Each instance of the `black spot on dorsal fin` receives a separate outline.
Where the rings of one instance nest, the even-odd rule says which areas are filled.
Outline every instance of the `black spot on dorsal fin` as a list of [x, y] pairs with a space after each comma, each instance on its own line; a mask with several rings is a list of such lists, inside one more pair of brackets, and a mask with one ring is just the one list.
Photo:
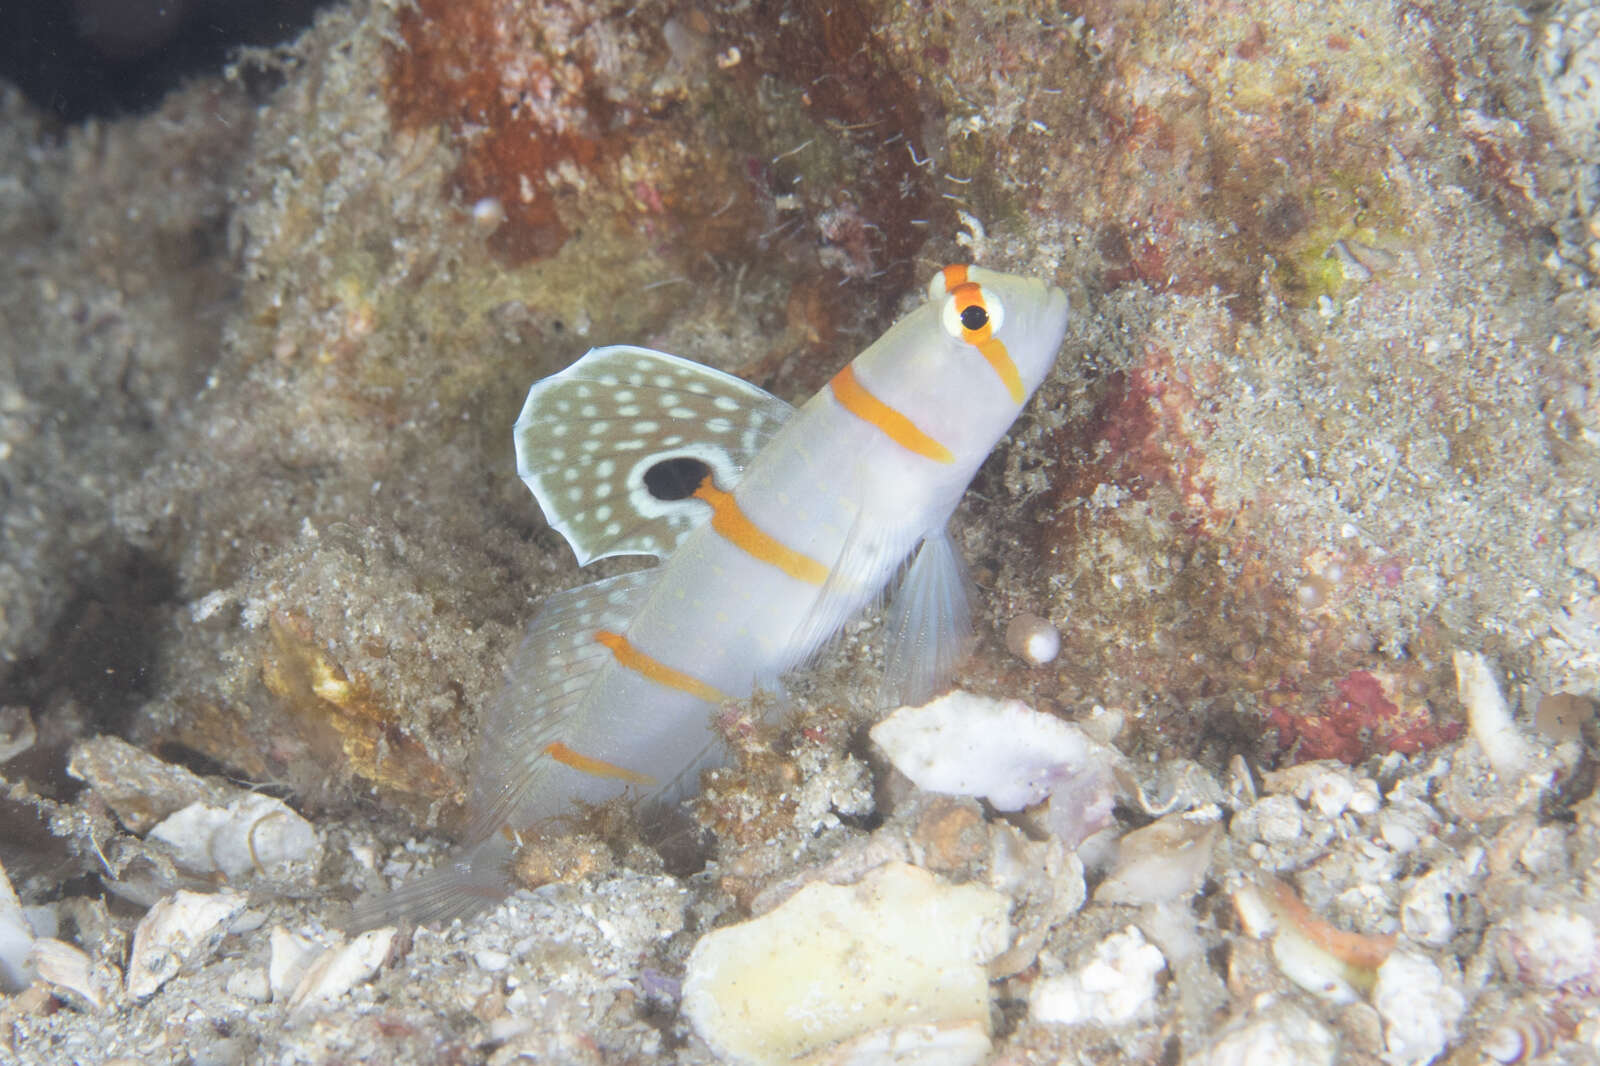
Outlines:
[[673, 501], [689, 498], [711, 472], [709, 466], [701, 460], [686, 456], [678, 456], [660, 461], [646, 470], [643, 476], [645, 487], [656, 500]]

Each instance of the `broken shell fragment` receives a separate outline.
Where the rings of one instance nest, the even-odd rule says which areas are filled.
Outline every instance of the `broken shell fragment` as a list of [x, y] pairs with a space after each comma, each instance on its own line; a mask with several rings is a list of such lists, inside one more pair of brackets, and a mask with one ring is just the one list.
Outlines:
[[119, 976], [110, 964], [96, 965], [84, 951], [73, 945], [54, 938], [41, 938], [34, 941], [29, 956], [29, 961], [39, 980], [50, 986], [52, 991], [77, 1008], [98, 1011], [115, 999]]
[[1095, 892], [1095, 902], [1145, 905], [1190, 896], [1201, 888], [1215, 845], [1221, 834], [1220, 811], [1212, 807], [1197, 811], [1170, 814], [1121, 838], [1112, 870]]
[[135, 931], [128, 964], [127, 992], [136, 999], [146, 998], [177, 974], [183, 965], [196, 962], [210, 954], [226, 932], [225, 923], [239, 913], [246, 904], [246, 896], [231, 892], [208, 894], [180, 891], [154, 904], [141, 920]]
[[1393, 949], [1395, 939], [1393, 935], [1371, 936], [1342, 930], [1315, 916], [1286, 883], [1269, 878], [1263, 887], [1247, 883], [1234, 890], [1232, 899], [1245, 934], [1258, 939], [1271, 938], [1272, 955], [1282, 973], [1297, 985], [1332, 1003], [1350, 1003], [1360, 998], [1358, 989], [1371, 989], [1379, 969]]
[[196, 802], [171, 815], [150, 831], [149, 838], [168, 845], [176, 862], [191, 873], [202, 875], [220, 873], [232, 881], [252, 875], [284, 877], [295, 869], [314, 865], [320, 856], [320, 843], [312, 826], [280, 800], [260, 794], [248, 794], [221, 807]]
[[270, 950], [268, 971], [269, 991], [273, 1000], [282, 1002], [293, 992], [311, 964], [323, 949], [322, 945], [311, 939], [291, 932], [280, 926], [274, 926], [269, 935]]
[[26, 987], [31, 980], [27, 958], [35, 938], [34, 933], [26, 918], [20, 901], [11, 885], [3, 864], [0, 864], [0, 993], [14, 993]]
[[904, 1039], [909, 1026], [933, 1026], [961, 1036], [954, 1044], [971, 1057], [945, 1057], [938, 1061], [977, 1063], [988, 1053], [990, 988], [985, 965], [1008, 945], [1007, 898], [980, 885], [952, 885], [918, 867], [896, 862], [879, 866], [854, 885], [809, 884], [772, 911], [751, 921], [711, 932], [699, 941], [687, 962], [682, 1008], [699, 1035], [723, 1058], [753, 1066], [788, 1063], [837, 1043], [892, 1028]]
[[1036, 804], [1081, 774], [1100, 772], [1100, 749], [1078, 728], [1015, 700], [993, 700], [958, 690], [920, 707], [902, 707], [872, 728], [870, 736], [897, 769], [924, 791], [982, 797], [1001, 811], [1014, 811]]
[[1501, 690], [1485, 657], [1480, 654], [1457, 650], [1453, 656], [1459, 696], [1467, 711], [1470, 728], [1491, 766], [1503, 777], [1515, 779], [1526, 773], [1533, 758], [1530, 746], [1520, 733]]
[[1515, 915], [1498, 924], [1499, 949], [1510, 970], [1522, 981], [1544, 988], [1590, 987], [1600, 983], [1600, 927], [1584, 914], [1559, 906], [1542, 909], [1526, 906]]
[[368, 931], [343, 944], [327, 948], [310, 963], [288, 1000], [288, 1010], [300, 1011], [341, 996], [373, 975], [387, 958], [397, 930], [391, 926]]

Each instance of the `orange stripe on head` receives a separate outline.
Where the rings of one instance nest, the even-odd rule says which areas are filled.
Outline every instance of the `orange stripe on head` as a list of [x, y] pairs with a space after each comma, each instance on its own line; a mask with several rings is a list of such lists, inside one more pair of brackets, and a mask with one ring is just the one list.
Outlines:
[[656, 779], [648, 775], [614, 764], [580, 754], [559, 740], [546, 745], [542, 750], [557, 761], [586, 774], [622, 780], [628, 783], [648, 787], [657, 785]]
[[942, 271], [943, 279], [946, 292], [952, 292], [958, 287], [967, 283], [968, 279], [968, 267], [964, 264], [947, 265]]
[[[1026, 397], [1019, 373], [1004, 344], [992, 335], [993, 323], [984, 299], [982, 288], [974, 282], [966, 281], [950, 290], [961, 325], [962, 339], [977, 348], [997, 374], [1007, 389], [1013, 402], [1020, 404]], [[966, 324], [975, 318], [982, 323], [976, 328], [971, 328]]]
[[846, 365], [830, 382], [830, 388], [835, 398], [845, 410], [874, 426], [896, 443], [914, 453], [941, 463], [952, 463], [954, 458], [949, 449], [917, 427], [909, 418], [871, 394], [856, 378], [850, 365]]
[[622, 635], [601, 629], [594, 634], [596, 642], [608, 648], [620, 665], [656, 683], [688, 694], [709, 703], [719, 704], [728, 698], [711, 686], [690, 675], [677, 670], [639, 651]]
[[1025, 391], [1016, 366], [1011, 359], [1003, 342], [993, 337], [978, 344], [979, 350], [1006, 386], [1013, 402], [1021, 404], [1025, 397]]
[[816, 585], [822, 585], [830, 572], [823, 564], [783, 544], [756, 526], [742, 511], [733, 495], [716, 488], [708, 475], [692, 495], [712, 506], [711, 528], [750, 556], [775, 566], [797, 580]]

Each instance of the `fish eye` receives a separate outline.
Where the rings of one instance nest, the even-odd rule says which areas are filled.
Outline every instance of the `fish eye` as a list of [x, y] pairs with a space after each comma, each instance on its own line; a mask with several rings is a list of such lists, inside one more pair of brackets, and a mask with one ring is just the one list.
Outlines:
[[948, 296], [942, 308], [941, 321], [946, 331], [954, 338], [976, 344], [980, 338], [973, 336], [987, 328], [990, 336], [999, 331], [1004, 319], [1003, 308], [993, 292], [970, 283], [960, 286]]

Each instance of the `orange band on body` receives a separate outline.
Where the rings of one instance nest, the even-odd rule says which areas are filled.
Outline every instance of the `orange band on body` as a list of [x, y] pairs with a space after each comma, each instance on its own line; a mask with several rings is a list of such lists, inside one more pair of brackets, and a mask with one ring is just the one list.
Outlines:
[[601, 629], [595, 633], [595, 641], [608, 648], [620, 665], [658, 684], [684, 692], [709, 703], [719, 704], [728, 698], [714, 688], [696, 678], [675, 669], [639, 651], [622, 635]]
[[595, 776], [619, 779], [629, 783], [644, 786], [654, 786], [657, 782], [653, 777], [601, 760], [582, 755], [562, 742], [553, 742], [544, 746], [543, 751], [559, 762], [581, 772]]
[[941, 463], [952, 463], [954, 458], [949, 449], [921, 430], [906, 416], [878, 399], [859, 383], [850, 365], [845, 365], [830, 382], [830, 388], [835, 398], [845, 410], [876, 427], [897, 444], [912, 452]]
[[708, 475], [692, 495], [712, 506], [711, 526], [713, 530], [751, 556], [776, 567], [792, 577], [814, 585], [822, 585], [830, 572], [821, 563], [786, 546], [759, 528], [743, 513], [733, 495], [716, 488]]

